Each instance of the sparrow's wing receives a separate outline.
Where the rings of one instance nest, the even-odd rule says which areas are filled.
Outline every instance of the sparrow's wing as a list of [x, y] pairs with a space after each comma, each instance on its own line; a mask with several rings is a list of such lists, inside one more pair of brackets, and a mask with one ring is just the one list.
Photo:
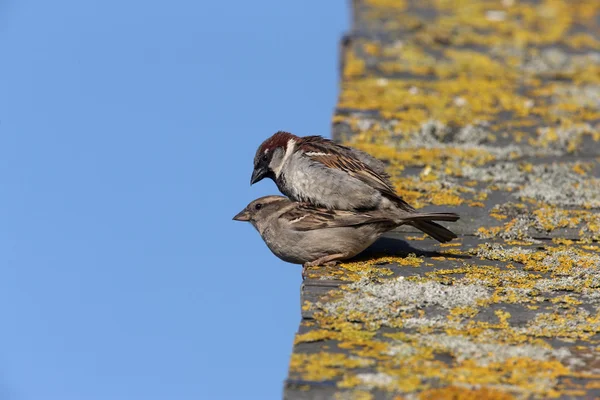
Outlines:
[[357, 149], [351, 148], [347, 148], [353, 155], [357, 159], [371, 168], [377, 175], [383, 179], [388, 186], [393, 187], [390, 176], [386, 171], [386, 164], [382, 161], [374, 157], [367, 153]]
[[[349, 175], [358, 179], [370, 186], [376, 189], [399, 204], [403, 209], [413, 212], [414, 208], [404, 201], [395, 191], [388, 175], [384, 172], [376, 172], [369, 164], [375, 164], [358, 155], [356, 150], [340, 145], [319, 136], [310, 136], [304, 138], [303, 148], [307, 157], [316, 162], [320, 163], [329, 168], [342, 170]], [[380, 164], [375, 169], [381, 169]]]
[[370, 213], [356, 213], [351, 211], [329, 210], [322, 208], [318, 208], [308, 205], [298, 204], [296, 207], [284, 213], [280, 217], [288, 222], [291, 229], [298, 231], [306, 231], [338, 227], [346, 227], [360, 225], [368, 223], [385, 222], [395, 224], [392, 220], [383, 215], [378, 212]]

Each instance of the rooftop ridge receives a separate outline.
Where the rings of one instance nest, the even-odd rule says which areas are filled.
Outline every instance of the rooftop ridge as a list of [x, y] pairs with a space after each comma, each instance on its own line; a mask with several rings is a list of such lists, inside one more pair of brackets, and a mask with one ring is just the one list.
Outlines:
[[450, 227], [460, 238], [444, 245], [408, 228], [387, 236], [354, 261], [334, 267], [311, 267], [302, 287], [302, 317], [284, 387], [285, 400], [308, 399], [600, 398], [600, 97], [600, 2], [592, 0], [463, 1], [459, 3], [439, 0], [354, 0], [352, 31], [342, 40], [340, 93], [333, 119], [333, 140], [359, 148], [387, 162], [398, 192], [411, 204], [423, 210], [457, 212], [462, 219]]

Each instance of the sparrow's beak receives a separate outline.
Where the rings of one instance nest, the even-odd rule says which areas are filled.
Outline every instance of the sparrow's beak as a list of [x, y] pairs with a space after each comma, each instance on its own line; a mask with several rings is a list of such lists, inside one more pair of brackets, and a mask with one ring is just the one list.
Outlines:
[[261, 180], [266, 177], [267, 173], [266, 169], [262, 167], [258, 167], [253, 170], [253, 171], [251, 179], [251, 185]]
[[238, 221], [248, 221], [250, 220], [250, 216], [247, 210], [245, 209], [244, 209], [235, 216], [234, 215], [233, 220]]

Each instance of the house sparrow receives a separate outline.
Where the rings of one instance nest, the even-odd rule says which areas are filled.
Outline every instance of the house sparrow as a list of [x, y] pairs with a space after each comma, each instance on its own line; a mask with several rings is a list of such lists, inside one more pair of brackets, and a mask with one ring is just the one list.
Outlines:
[[[446, 242], [456, 238], [455, 234], [446, 228], [429, 220], [415, 220], [411, 218], [417, 211], [397, 194], [385, 169], [384, 163], [362, 151], [337, 144], [330, 140], [317, 136], [299, 137], [287, 132], [279, 131], [261, 144], [256, 152], [251, 185], [267, 177], [273, 179], [281, 192], [293, 200], [331, 209], [353, 211], [369, 211], [376, 210], [388, 212], [391, 220], [406, 220], [410, 224], [441, 242]], [[444, 214], [453, 216], [453, 222], [459, 218], [457, 214]]]
[[417, 221], [444, 220], [456, 220], [456, 215], [448, 213], [409, 213], [404, 221], [390, 218], [389, 213], [378, 210], [367, 212], [332, 210], [292, 201], [284, 196], [267, 196], [254, 200], [232, 219], [238, 221], [248, 221], [255, 227], [271, 251], [282, 260], [304, 266], [333, 265], [338, 261], [350, 258], [360, 253], [373, 243], [384, 233], [402, 224]]

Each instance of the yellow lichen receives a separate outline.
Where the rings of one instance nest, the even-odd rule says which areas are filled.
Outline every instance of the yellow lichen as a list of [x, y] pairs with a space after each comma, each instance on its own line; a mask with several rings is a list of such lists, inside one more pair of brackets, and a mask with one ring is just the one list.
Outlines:
[[[600, 239], [600, 217], [590, 202], [579, 208], [546, 203], [536, 198], [518, 198], [527, 182], [535, 182], [543, 156], [577, 155], [589, 140], [600, 141], [600, 113], [597, 109], [600, 65], [590, 54], [600, 48], [597, 30], [600, 2], [591, 0], [488, 1], [470, 0], [426, 0], [421, 3], [386, 0], [368, 0], [358, 6], [360, 29], [377, 31], [367, 40], [355, 37], [344, 53], [343, 81], [334, 122], [348, 144], [384, 160], [398, 193], [415, 208], [433, 205], [443, 209], [492, 206], [507, 196], [523, 203], [490, 209], [491, 225], [474, 227], [483, 243], [473, 248], [454, 242], [440, 246], [444, 255], [389, 257], [309, 270], [309, 278], [346, 280], [348, 284], [305, 306], [313, 312], [315, 326], [296, 336], [296, 343], [311, 343], [323, 352], [296, 358], [293, 372], [302, 379], [319, 381], [335, 379], [344, 399], [382, 391], [388, 397], [408, 394], [412, 398], [550, 398], [562, 396], [585, 396], [585, 389], [597, 388], [598, 377], [576, 371], [577, 362], [589, 362], [576, 352], [591, 352], [600, 329], [600, 311], [585, 298], [598, 289], [600, 247], [592, 241]], [[434, 283], [436, 290], [419, 300], [399, 301], [395, 290], [422, 288]], [[486, 295], [471, 303], [450, 303], [451, 292], [475, 287]], [[583, 180], [597, 170], [599, 159], [573, 163], [569, 172]], [[556, 338], [583, 346], [564, 361], [551, 345]], [[511, 160], [517, 163], [519, 177], [503, 176], [496, 167]], [[561, 234], [565, 229], [570, 239], [535, 240]], [[398, 278], [386, 264], [399, 265], [403, 278]], [[526, 321], [519, 319], [524, 311], [534, 315]], [[409, 240], [423, 240], [426, 236], [405, 236]], [[322, 340], [335, 350], [323, 351]], [[429, 242], [412, 244], [417, 248]]]
[[346, 56], [345, 65], [343, 73], [344, 78], [348, 79], [360, 76], [365, 73], [365, 61], [357, 57], [352, 51], [347, 51]]
[[293, 353], [290, 362], [290, 372], [301, 374], [304, 380], [317, 381], [331, 380], [344, 374], [346, 370], [356, 368], [364, 367], [374, 364], [371, 360], [360, 359], [355, 357], [351, 358], [343, 354], [336, 353], [320, 352], [322, 353], [311, 354]]
[[509, 393], [508, 393], [493, 389], [488, 388], [472, 389], [455, 386], [448, 386], [450, 387], [443, 388], [429, 389], [422, 392], [419, 396], [419, 400], [456, 400], [460, 399], [469, 400], [479, 400], [483, 399], [498, 400], [511, 400], [515, 397]]

